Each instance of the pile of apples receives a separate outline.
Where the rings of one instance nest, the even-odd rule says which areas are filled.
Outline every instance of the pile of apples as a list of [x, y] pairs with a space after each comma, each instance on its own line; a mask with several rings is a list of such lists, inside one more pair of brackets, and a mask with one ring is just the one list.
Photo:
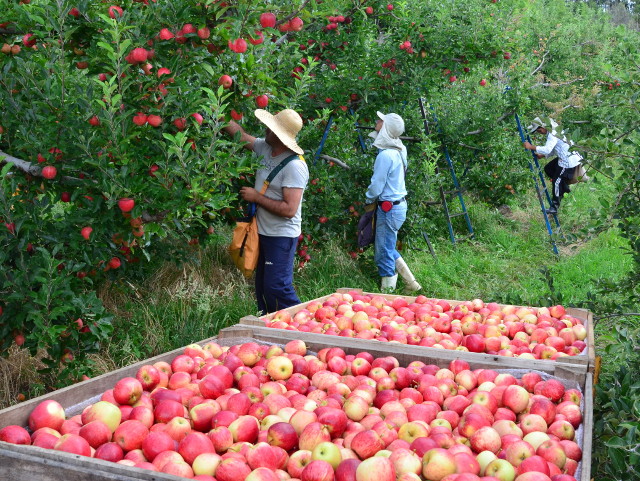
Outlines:
[[555, 378], [544, 380], [537, 372], [528, 372], [519, 379], [508, 373], [485, 369], [471, 369], [467, 361], [455, 360], [445, 369], [415, 361], [402, 368], [395, 357], [374, 358], [367, 352], [347, 356], [341, 348], [326, 348], [311, 356], [304, 342], [296, 339], [281, 347], [250, 342], [225, 348], [214, 342], [190, 345], [170, 363], [162, 362], [142, 366], [135, 377], [124, 377], [83, 412], [67, 419], [61, 405], [52, 399], [41, 402], [30, 414], [28, 429], [13, 425], [0, 430], [0, 441], [48, 448], [204, 481], [423, 481], [573, 481], [582, 454], [574, 436], [582, 421], [580, 390], [567, 388]]
[[578, 355], [586, 349], [587, 330], [582, 320], [567, 314], [564, 306], [558, 305], [549, 308], [520, 307], [511, 305], [501, 306], [493, 302], [487, 303], [479, 299], [463, 302], [454, 306], [448, 301], [418, 296], [412, 303], [401, 297], [387, 299], [380, 295], [364, 295], [353, 291], [348, 293], [334, 293], [322, 302], [318, 300], [312, 301], [293, 315], [288, 310], [282, 310], [263, 318], [267, 327], [381, 341], [522, 358], [555, 360], [561, 357]]

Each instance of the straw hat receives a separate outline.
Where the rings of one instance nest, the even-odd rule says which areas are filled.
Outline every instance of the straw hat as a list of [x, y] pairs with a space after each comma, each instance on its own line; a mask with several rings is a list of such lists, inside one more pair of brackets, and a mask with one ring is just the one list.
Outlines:
[[296, 153], [301, 155], [305, 153], [302, 148], [297, 145], [296, 137], [303, 125], [302, 119], [298, 113], [290, 109], [283, 110], [274, 115], [263, 109], [256, 109], [254, 113], [256, 117], [272, 131], [280, 140], [283, 144]]
[[528, 133], [530, 134], [534, 132], [540, 127], [547, 128], [546, 124], [540, 117], [536, 117], [533, 121], [532, 124], [527, 127]]

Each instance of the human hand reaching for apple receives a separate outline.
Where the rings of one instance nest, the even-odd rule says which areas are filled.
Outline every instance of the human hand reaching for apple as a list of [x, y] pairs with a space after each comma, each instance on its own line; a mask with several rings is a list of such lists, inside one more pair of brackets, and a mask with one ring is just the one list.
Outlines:
[[240, 196], [241, 196], [243, 200], [250, 202], [256, 202], [259, 196], [259, 192], [255, 189], [250, 187], [242, 187], [240, 190]]

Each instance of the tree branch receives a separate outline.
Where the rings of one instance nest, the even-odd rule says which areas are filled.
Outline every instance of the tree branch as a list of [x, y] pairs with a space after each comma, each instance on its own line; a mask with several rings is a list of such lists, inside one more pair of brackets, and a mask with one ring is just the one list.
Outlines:
[[345, 169], [350, 169], [350, 168], [347, 164], [340, 160], [336, 158], [329, 156], [325, 154], [323, 154], [319, 157], [328, 162], [332, 162], [341, 167]]
[[625, 132], [613, 140], [614, 143], [626, 136], [638, 128], [638, 126], [636, 126]]
[[[507, 117], [514, 114], [514, 112], [513, 111], [509, 111], [507, 112], [506, 112], [497, 119], [495, 123], [499, 123]], [[468, 132], [463, 135], [476, 135], [481, 133], [485, 131], [487, 129], [483, 128], [482, 128], [477, 130]]]
[[544, 63], [547, 55], [549, 52], [550, 51], [546, 51], [544, 54], [540, 64], [538, 66], [534, 71], [532, 71], [530, 75], [534, 75], [540, 70]]
[[545, 83], [543, 82], [532, 85], [531, 89], [539, 86], [546, 87], [554, 87], [568, 85], [584, 80], [584, 78], [577, 78], [575, 79], [570, 81], [557, 83], [549, 82]]
[[[42, 169], [38, 165], [31, 162], [16, 158], [4, 152], [0, 151], [0, 163], [11, 163], [27, 174], [36, 177], [42, 177]], [[80, 183], [81, 184], [86, 182], [81, 179], [69, 176], [62, 176], [58, 179], [64, 183], [76, 184]]]

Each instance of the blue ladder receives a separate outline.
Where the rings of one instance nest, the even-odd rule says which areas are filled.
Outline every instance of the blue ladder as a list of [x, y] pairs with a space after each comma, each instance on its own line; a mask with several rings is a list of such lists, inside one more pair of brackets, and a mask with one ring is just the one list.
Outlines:
[[[470, 218], [467, 210], [463, 195], [463, 191], [456, 175], [455, 170], [446, 145], [442, 141], [442, 148], [454, 187], [454, 189], [449, 191], [445, 191], [441, 184], [439, 187], [440, 201], [427, 201], [425, 205], [442, 205], [444, 210], [451, 241], [454, 246], [458, 240], [462, 240], [470, 238], [474, 238], [474, 233]], [[468, 235], [456, 237], [451, 219], [460, 216], [464, 216], [469, 233]], [[447, 200], [447, 196], [452, 194], [456, 195], [460, 203], [461, 211], [456, 213], [451, 214]], [[427, 135], [431, 134], [425, 108], [425, 101], [421, 96], [418, 100], [425, 131]], [[432, 107], [431, 106], [434, 122], [438, 125], [438, 121]], [[436, 176], [441, 171], [436, 163], [435, 170]], [[442, 133], [440, 127], [438, 126], [438, 133]]]
[[[536, 155], [533, 151], [530, 151], [532, 158], [527, 161], [533, 178], [537, 195], [545, 222], [546, 227], [549, 234], [553, 250], [556, 255], [560, 255], [555, 241], [553, 229], [547, 211], [542, 193], [543, 191], [548, 203], [551, 207], [551, 197], [548, 190], [544, 176]], [[516, 112], [514, 115], [521, 140], [524, 144], [525, 140], [531, 143], [530, 137], [528, 135], [525, 137], [518, 114]], [[561, 233], [561, 229], [557, 214], [551, 214], [556, 226]]]

